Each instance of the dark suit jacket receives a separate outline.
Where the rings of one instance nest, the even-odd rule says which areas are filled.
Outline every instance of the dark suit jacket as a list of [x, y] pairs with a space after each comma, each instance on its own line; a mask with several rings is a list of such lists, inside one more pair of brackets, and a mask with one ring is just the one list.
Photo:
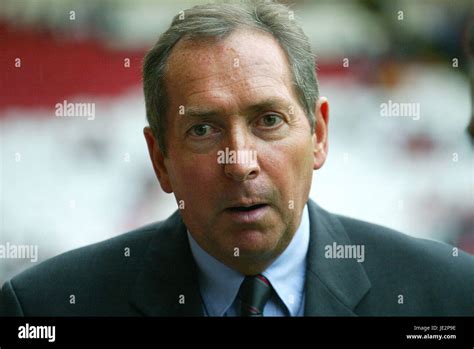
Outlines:
[[[309, 200], [310, 235], [305, 292], [305, 316], [429, 316], [474, 315], [474, 257], [459, 251], [459, 256], [455, 257], [451, 246], [431, 241], [413, 238], [382, 227], [329, 213]], [[19, 316], [197, 316], [203, 315], [195, 264], [189, 248], [185, 227], [177, 211], [167, 220], [147, 226], [109, 240], [62, 254], [27, 270], [5, 283], [0, 295], [0, 315]], [[325, 259], [325, 245], [339, 244], [365, 245], [365, 259], [362, 264], [353, 259]], [[184, 304], [180, 304], [180, 295], [184, 295]], [[130, 252], [130, 257], [125, 256], [126, 247]]]

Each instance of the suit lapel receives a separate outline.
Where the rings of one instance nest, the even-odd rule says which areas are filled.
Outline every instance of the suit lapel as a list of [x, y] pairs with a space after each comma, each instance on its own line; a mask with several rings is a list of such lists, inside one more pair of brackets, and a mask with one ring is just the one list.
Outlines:
[[[186, 229], [178, 211], [160, 225], [146, 253], [142, 269], [137, 278], [131, 295], [130, 302], [141, 314], [149, 316], [202, 316], [203, 314], [197, 276], [197, 269], [190, 250], [186, 234]], [[308, 204], [310, 223], [310, 242], [309, 246], [305, 287], [305, 316], [356, 316], [353, 310], [372, 286], [361, 264], [354, 259], [325, 259], [325, 246], [332, 245], [334, 241], [339, 245], [352, 244], [344, 228], [337, 218], [319, 207], [309, 199]]]
[[372, 286], [361, 264], [355, 259], [331, 259], [325, 258], [325, 246], [331, 245], [335, 242], [339, 245], [350, 245], [351, 242], [344, 228], [337, 217], [320, 208], [313, 201], [309, 200], [308, 205], [310, 221], [310, 243], [308, 253], [305, 293], [305, 316], [357, 316], [353, 310]]
[[203, 314], [195, 264], [190, 251], [186, 234], [186, 229], [177, 211], [158, 228], [155, 236], [152, 240], [146, 254], [143, 267], [136, 280], [132, 293], [130, 303], [143, 314], [149, 316], [202, 316]]

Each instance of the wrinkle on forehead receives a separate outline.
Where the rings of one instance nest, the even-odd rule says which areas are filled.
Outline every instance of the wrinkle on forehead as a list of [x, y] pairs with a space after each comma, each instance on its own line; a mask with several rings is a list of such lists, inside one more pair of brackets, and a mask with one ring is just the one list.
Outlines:
[[267, 85], [285, 87], [292, 90], [292, 84], [291, 73], [289, 69], [289, 63], [285, 53], [276, 40], [271, 34], [255, 30], [239, 29], [221, 41], [211, 40], [186, 40], [178, 42], [168, 59], [167, 80], [167, 88], [171, 100], [175, 91], [182, 99], [201, 92], [224, 88], [241, 83], [253, 85], [252, 81], [256, 83], [255, 87]]

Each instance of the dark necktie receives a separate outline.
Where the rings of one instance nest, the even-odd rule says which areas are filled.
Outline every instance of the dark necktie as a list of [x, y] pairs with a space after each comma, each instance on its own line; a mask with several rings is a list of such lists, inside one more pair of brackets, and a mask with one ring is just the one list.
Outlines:
[[264, 276], [259, 274], [254, 276], [246, 276], [240, 288], [238, 296], [241, 302], [241, 316], [246, 317], [262, 317], [265, 305], [271, 295], [272, 287], [269, 282]]

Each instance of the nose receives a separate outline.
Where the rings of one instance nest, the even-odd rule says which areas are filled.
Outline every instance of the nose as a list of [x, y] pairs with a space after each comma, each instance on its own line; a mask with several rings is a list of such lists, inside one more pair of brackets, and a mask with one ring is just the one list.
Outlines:
[[[229, 163], [224, 165], [224, 171], [226, 176], [236, 181], [241, 182], [248, 180], [253, 179], [257, 177], [260, 171], [257, 161], [237, 163]], [[246, 157], [246, 155], [239, 155], [242, 157]], [[247, 149], [246, 152], [250, 152]]]
[[224, 160], [223, 162], [224, 172], [227, 177], [233, 180], [240, 182], [256, 178], [260, 172], [260, 168], [258, 162], [258, 156], [257, 152], [249, 141], [250, 137], [245, 134], [245, 132], [239, 132], [235, 131], [230, 135], [228, 145], [224, 150]]

